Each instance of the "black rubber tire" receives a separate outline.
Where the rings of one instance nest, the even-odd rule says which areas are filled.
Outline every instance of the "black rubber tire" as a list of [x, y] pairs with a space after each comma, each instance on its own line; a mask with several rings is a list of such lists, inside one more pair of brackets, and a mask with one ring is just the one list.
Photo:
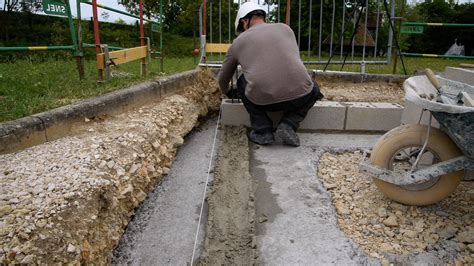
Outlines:
[[[433, 204], [438, 202], [449, 196], [456, 188], [459, 184], [465, 171], [463, 170], [441, 176], [436, 183], [426, 189], [414, 190], [409, 190], [403, 187], [374, 178], [375, 185], [389, 198], [393, 200], [404, 204], [417, 206]], [[370, 158], [370, 162], [386, 169], [390, 169], [392, 159], [397, 152], [406, 147], [419, 146], [423, 146], [428, 127], [424, 125], [404, 125], [391, 130], [381, 137], [375, 145]], [[426, 149], [437, 155], [442, 162], [462, 155], [461, 151], [445, 133], [440, 130], [435, 128], [431, 128], [430, 139]]]

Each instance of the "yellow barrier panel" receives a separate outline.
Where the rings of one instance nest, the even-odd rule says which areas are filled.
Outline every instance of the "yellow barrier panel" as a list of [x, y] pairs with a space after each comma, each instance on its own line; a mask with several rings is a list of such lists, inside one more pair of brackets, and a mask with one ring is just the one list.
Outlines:
[[35, 46], [31, 47], [28, 47], [28, 50], [32, 50], [30, 51], [37, 50], [48, 50], [48, 46]]
[[[116, 65], [122, 64], [128, 62], [147, 57], [147, 46], [141, 46], [139, 47], [138, 47], [127, 49], [117, 51], [109, 52], [109, 59]], [[97, 55], [97, 68], [100, 69], [105, 69], [105, 55], [106, 54], [102, 53]]]
[[205, 47], [205, 51], [208, 53], [227, 53], [228, 50], [231, 44], [223, 43], [206, 43]]

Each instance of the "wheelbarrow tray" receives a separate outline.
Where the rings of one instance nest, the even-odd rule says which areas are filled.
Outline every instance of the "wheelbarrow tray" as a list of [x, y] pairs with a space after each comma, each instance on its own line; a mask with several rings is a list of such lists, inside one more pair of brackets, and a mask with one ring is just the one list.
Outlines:
[[[430, 111], [439, 123], [441, 129], [450, 137], [466, 156], [474, 159], [474, 107], [442, 103], [424, 98], [420, 96], [420, 91], [427, 91], [425, 90], [437, 91], [426, 76], [415, 76], [409, 78], [404, 82], [405, 96], [406, 101], [414, 103], [416, 106]], [[470, 95], [474, 95], [474, 86], [444, 78], [437, 76], [442, 86], [442, 93], [446, 93], [452, 95], [456, 95], [463, 91]]]

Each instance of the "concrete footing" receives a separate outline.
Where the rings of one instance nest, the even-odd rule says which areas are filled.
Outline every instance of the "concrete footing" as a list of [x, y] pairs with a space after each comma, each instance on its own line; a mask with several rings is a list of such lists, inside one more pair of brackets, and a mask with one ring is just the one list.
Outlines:
[[[403, 110], [403, 106], [397, 104], [387, 103], [371, 103], [349, 102], [340, 102], [322, 101], [316, 103], [309, 111], [307, 117], [300, 125], [300, 129], [305, 130], [331, 130], [368, 131], [387, 131], [400, 125], [401, 118]], [[222, 103], [221, 123], [225, 125], [243, 125], [250, 126], [249, 116], [242, 103], [226, 99]], [[282, 114], [275, 111], [275, 113], [269, 113], [275, 125], [276, 126]]]

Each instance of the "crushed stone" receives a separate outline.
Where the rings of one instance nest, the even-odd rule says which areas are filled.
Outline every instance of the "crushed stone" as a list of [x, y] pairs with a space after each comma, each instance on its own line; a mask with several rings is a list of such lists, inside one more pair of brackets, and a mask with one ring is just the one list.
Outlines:
[[381, 259], [382, 264], [394, 263], [399, 264], [441, 264], [470, 265], [474, 264], [474, 253], [471, 249], [474, 235], [474, 215], [471, 195], [474, 188], [474, 182], [462, 182], [453, 194], [446, 199], [436, 204], [424, 207], [408, 206], [394, 202], [385, 197], [372, 183], [371, 179], [358, 171], [359, 163], [365, 158], [362, 152], [357, 151], [338, 154], [324, 153], [320, 160], [318, 174], [322, 179], [325, 187], [331, 194], [338, 216], [338, 223], [342, 230], [370, 256]]

